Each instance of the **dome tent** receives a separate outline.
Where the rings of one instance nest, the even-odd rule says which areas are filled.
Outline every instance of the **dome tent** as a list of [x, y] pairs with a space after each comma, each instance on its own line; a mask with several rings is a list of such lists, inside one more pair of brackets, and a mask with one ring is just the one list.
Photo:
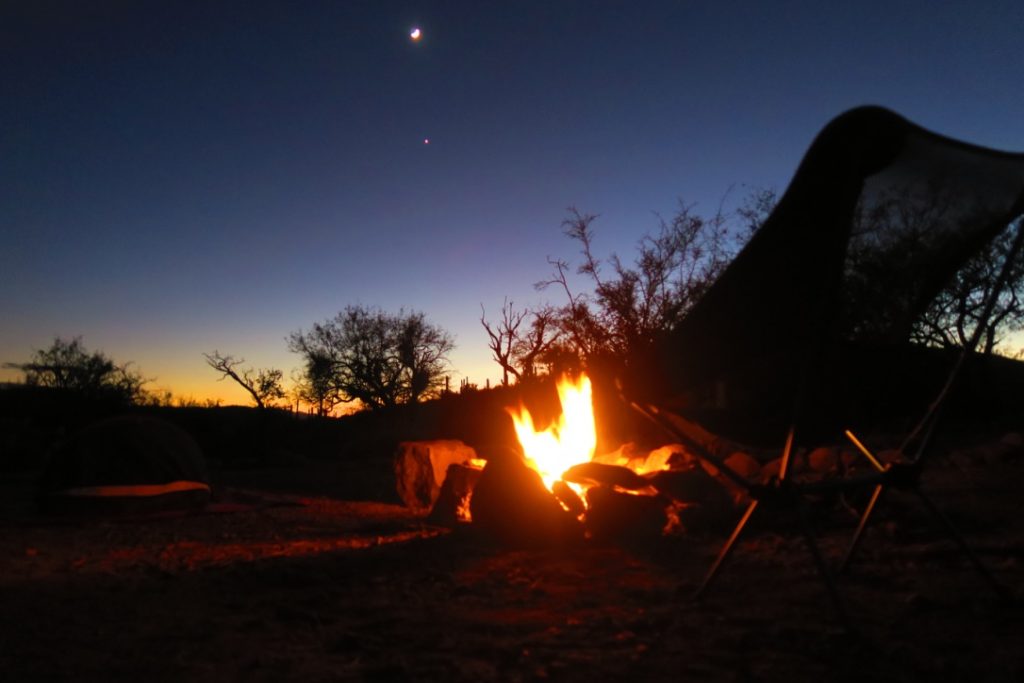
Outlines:
[[94, 423], [77, 432], [53, 450], [39, 483], [39, 500], [41, 508], [49, 512], [139, 513], [189, 511], [203, 508], [210, 499], [210, 488], [204, 459], [200, 448], [190, 435], [171, 423], [156, 418], [139, 416], [119, 416]]

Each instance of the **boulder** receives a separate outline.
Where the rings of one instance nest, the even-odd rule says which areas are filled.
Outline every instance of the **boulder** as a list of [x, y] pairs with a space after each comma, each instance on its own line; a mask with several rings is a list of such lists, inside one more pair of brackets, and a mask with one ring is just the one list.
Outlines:
[[[800, 451], [795, 451], [792, 453], [787, 476], [789, 477], [807, 471], [807, 457]], [[778, 457], [764, 464], [761, 469], [761, 478], [762, 482], [768, 482], [774, 477], [778, 477], [781, 470], [782, 457]]]
[[747, 453], [737, 451], [724, 460], [724, 464], [733, 470], [737, 473], [751, 481], [755, 481], [760, 478], [761, 468], [760, 463]]
[[1000, 440], [1000, 444], [1009, 447], [1020, 449], [1024, 449], [1024, 436], [1018, 432], [1007, 432]]
[[1019, 433], [1015, 432], [1011, 432], [1004, 435], [997, 444], [993, 446], [990, 462], [1003, 462], [1016, 460], [1024, 456], [1024, 437]]
[[839, 466], [839, 454], [837, 449], [833, 447], [819, 447], [810, 452], [807, 459], [810, 470], [819, 474], [828, 474], [836, 472]]
[[409, 508], [419, 511], [431, 510], [438, 499], [444, 479], [450, 465], [457, 464], [467, 464], [477, 456], [474, 449], [458, 440], [407, 441], [399, 444], [394, 459], [394, 468], [397, 492], [400, 498]]
[[54, 447], [38, 484], [38, 501], [43, 511], [76, 515], [162, 514], [191, 512], [202, 509], [210, 501], [211, 489], [203, 453], [192, 436], [168, 421], [141, 415], [123, 415], [91, 423]]

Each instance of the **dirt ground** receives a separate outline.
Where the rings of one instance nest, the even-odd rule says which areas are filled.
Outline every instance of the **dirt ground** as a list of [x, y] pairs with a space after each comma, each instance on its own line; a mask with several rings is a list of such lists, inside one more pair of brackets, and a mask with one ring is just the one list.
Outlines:
[[[247, 509], [163, 519], [69, 521], [39, 517], [29, 507], [28, 481], [6, 480], [0, 528], [0, 665], [3, 680], [364, 680], [370, 681], [671, 680], [1024, 681], [1024, 540], [1024, 457], [977, 464], [946, 459], [930, 472], [924, 485], [1016, 600], [999, 599], [906, 493], [889, 496], [867, 538], [853, 572], [838, 583], [855, 632], [842, 629], [800, 535], [764, 520], [739, 546], [710, 592], [699, 603], [689, 599], [723, 539], [682, 535], [642, 546], [623, 543], [539, 550], [501, 548], [469, 531], [434, 528], [400, 506], [303, 495], [292, 471], [295, 495], [281, 496], [274, 470], [236, 476], [250, 491], [263, 480], [275, 496]], [[831, 522], [819, 529], [823, 551], [831, 561], [840, 556], [852, 522]], [[323, 471], [309, 471], [310, 482], [322, 486]]]

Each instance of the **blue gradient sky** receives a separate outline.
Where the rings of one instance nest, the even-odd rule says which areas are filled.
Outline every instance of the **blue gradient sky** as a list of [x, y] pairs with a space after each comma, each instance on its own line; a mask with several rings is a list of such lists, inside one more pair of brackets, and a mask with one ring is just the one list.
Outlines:
[[[83, 335], [86, 346], [137, 366], [173, 393], [245, 403], [245, 395], [217, 379], [200, 354], [217, 348], [259, 366], [296, 367], [283, 341], [289, 332], [331, 316], [348, 303], [419, 310], [457, 336], [453, 380], [497, 378], [479, 321], [481, 303], [496, 314], [505, 296], [528, 305], [556, 295], [535, 293], [532, 284], [548, 275], [547, 256], [574, 257], [576, 249], [559, 232], [568, 205], [597, 214], [597, 250], [629, 256], [640, 236], [683, 200], [710, 214], [730, 187], [738, 200], [750, 186], [783, 189], [811, 138], [830, 117], [858, 103], [881, 103], [938, 132], [998, 148], [1024, 151], [1024, 3], [899, 1], [843, 3], [799, 2], [315, 2], [41, 2], [3, 3], [0, 22], [0, 361], [19, 361], [57, 336]], [[423, 27], [422, 42], [408, 40], [412, 26]]]

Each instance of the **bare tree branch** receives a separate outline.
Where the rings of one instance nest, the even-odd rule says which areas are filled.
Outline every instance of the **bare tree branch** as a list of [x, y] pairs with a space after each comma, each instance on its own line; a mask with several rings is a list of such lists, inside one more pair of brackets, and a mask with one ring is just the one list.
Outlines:
[[222, 355], [215, 349], [212, 354], [202, 353], [209, 366], [221, 374], [220, 380], [230, 378], [238, 384], [250, 394], [259, 409], [266, 408], [272, 401], [286, 397], [282, 384], [283, 372], [274, 368], [256, 370], [249, 368], [239, 370], [239, 366], [245, 363], [244, 359], [236, 359], [230, 355]]

